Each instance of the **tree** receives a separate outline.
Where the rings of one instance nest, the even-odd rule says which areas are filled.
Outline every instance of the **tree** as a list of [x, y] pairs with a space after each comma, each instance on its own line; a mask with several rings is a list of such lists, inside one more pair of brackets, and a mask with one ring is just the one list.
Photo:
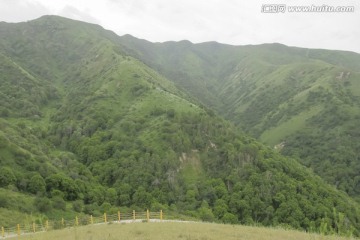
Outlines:
[[106, 191], [106, 201], [113, 205], [115, 205], [117, 201], [117, 193], [115, 188], [108, 188]]
[[11, 184], [14, 184], [16, 181], [17, 180], [12, 170], [8, 167], [1, 167], [0, 170], [0, 187], [6, 187]]
[[186, 204], [188, 207], [188, 208], [192, 210], [196, 208], [197, 203], [196, 196], [196, 191], [194, 190], [187, 190], [185, 197]]
[[111, 208], [111, 204], [107, 202], [104, 202], [100, 207], [101, 212], [108, 213], [109, 212]]
[[66, 177], [65, 179], [64, 177], [61, 186], [62, 186], [62, 190], [65, 194], [65, 199], [70, 201], [75, 200], [78, 198], [79, 191], [80, 191], [74, 182], [71, 178]]
[[237, 218], [234, 214], [230, 213], [227, 212], [227, 214], [226, 212], [222, 218], [222, 221], [225, 223], [235, 224], [238, 223], [238, 219]]
[[118, 205], [123, 206], [130, 206], [131, 202], [131, 199], [129, 194], [120, 194], [118, 200]]
[[201, 205], [201, 206], [198, 211], [199, 212], [199, 216], [203, 221], [212, 222], [215, 220], [215, 217], [208, 203], [204, 200]]
[[46, 190], [49, 192], [56, 189], [57, 190], [62, 190], [61, 184], [62, 180], [65, 177], [61, 174], [53, 174], [46, 178]]
[[218, 179], [214, 180], [213, 184], [216, 195], [218, 199], [226, 199], [227, 197], [228, 192], [224, 183], [221, 179]]
[[50, 192], [55, 189], [58, 190], [62, 191], [66, 200], [75, 200], [77, 199], [80, 192], [80, 190], [77, 186], [72, 179], [63, 174], [59, 173], [57, 174], [53, 174], [46, 178], [46, 188], [48, 192]]
[[223, 199], [219, 199], [215, 201], [214, 209], [214, 213], [217, 218], [220, 219], [228, 212], [228, 207], [226, 203]]
[[105, 200], [105, 192], [102, 186], [96, 186], [88, 191], [84, 198], [84, 202], [87, 204], [92, 203], [96, 203], [99, 205], [101, 205]]
[[39, 174], [35, 174], [30, 180], [27, 188], [29, 192], [34, 194], [39, 193], [44, 193], [46, 190], [46, 185], [45, 181], [41, 175]]
[[137, 206], [144, 208], [150, 208], [152, 200], [152, 197], [150, 193], [146, 192], [145, 188], [143, 187], [139, 187], [135, 193], [134, 192], [133, 199], [133, 203]]
[[119, 197], [118, 198], [118, 202], [117, 204], [121, 206], [130, 206], [131, 202], [131, 197], [130, 197], [132, 193], [132, 187], [128, 183], [124, 183], [118, 182], [115, 184], [116, 186], [117, 193]]

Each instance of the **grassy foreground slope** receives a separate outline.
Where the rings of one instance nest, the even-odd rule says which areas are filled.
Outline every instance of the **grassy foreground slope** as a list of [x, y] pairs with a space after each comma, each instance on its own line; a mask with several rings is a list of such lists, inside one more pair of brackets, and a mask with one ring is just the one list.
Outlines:
[[176, 223], [167, 222], [163, 223], [146, 223], [124, 224], [114, 224], [91, 226], [81, 227], [54, 231], [19, 237], [18, 239], [25, 239], [29, 240], [33, 239], [40, 240], [50, 239], [54, 240], [61, 239], [75, 239], [79, 240], [96, 239], [105, 239], [109, 240], [122, 239], [143, 239], [150, 240], [161, 239], [214, 240], [220, 239], [229, 240], [246, 240], [250, 239], [255, 240], [314, 240], [318, 239], [325, 240], [333, 240], [350, 239], [337, 236], [326, 236], [296, 231], [271, 228], [253, 227], [234, 225], [228, 225], [205, 223], [197, 223], [193, 222], [189, 223]]
[[359, 134], [360, 100], [360, 55], [351, 52], [295, 48], [277, 44], [267, 44], [255, 46], [231, 46], [213, 42], [194, 44], [185, 41], [179, 42], [153, 43], [126, 35], [121, 38], [122, 43], [129, 48], [129, 53], [140, 58], [158, 70], [204, 104], [210, 107], [249, 133], [272, 147], [276, 146], [285, 154], [296, 158], [302, 163], [311, 168], [329, 183], [346, 192], [355, 198], [360, 194]]
[[[63, 213], [71, 213], [100, 215], [104, 212], [113, 213], [119, 208], [134, 209], [170, 210], [183, 213], [202, 220], [229, 223], [260, 224], [267, 226], [281, 225], [292, 228], [348, 235], [360, 235], [360, 206], [345, 194], [333, 188], [293, 159], [284, 157], [248, 136], [207, 108], [200, 106], [170, 81], [139, 59], [126, 53], [129, 49], [122, 45], [116, 35], [98, 26], [53, 16], [47, 16], [27, 23], [12, 24], [0, 23], [2, 61], [9, 66], [3, 68], [1, 82], [2, 131], [0, 150], [3, 154], [1, 159], [1, 187], [9, 191], [36, 196], [33, 206], [36, 212], [51, 217], [61, 218]], [[4, 200], [2, 207], [12, 210], [16, 207]]]

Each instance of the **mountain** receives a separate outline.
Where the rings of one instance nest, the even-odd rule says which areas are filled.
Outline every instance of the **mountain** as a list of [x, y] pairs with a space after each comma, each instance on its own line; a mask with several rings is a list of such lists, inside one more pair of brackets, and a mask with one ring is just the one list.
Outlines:
[[129, 48], [128, 52], [144, 61], [150, 66], [156, 69], [206, 106], [211, 108], [221, 115], [234, 123], [245, 131], [268, 145], [276, 148], [287, 156], [291, 156], [312, 169], [329, 183], [358, 199], [360, 195], [360, 172], [359, 139], [360, 97], [360, 55], [352, 52], [296, 48], [278, 44], [266, 44], [254, 46], [231, 46], [213, 42], [194, 44], [187, 42], [178, 42], [152, 43], [126, 35], [121, 38], [121, 42]]
[[[231, 46], [209, 43], [201, 45], [204, 52], [208, 49], [219, 48], [209, 55], [204, 54], [201, 58], [210, 61], [214, 53], [229, 64], [227, 69], [215, 61], [209, 67], [185, 49], [194, 45], [188, 42], [156, 44], [153, 50], [142, 51], [129, 44], [137, 41], [152, 45], [146, 41], [133, 39], [129, 36], [119, 37], [99, 26], [54, 16], [45, 16], [32, 21], [14, 24], [0, 23], [0, 72], [0, 112], [1, 116], [0, 141], [0, 218], [2, 226], [14, 224], [19, 218], [8, 218], [9, 212], [16, 216], [29, 213], [22, 219], [70, 216], [81, 214], [99, 215], [104, 212], [112, 213], [119, 209], [159, 209], [186, 214], [202, 220], [272, 226], [276, 225], [325, 233], [337, 233], [347, 235], [360, 235], [360, 205], [343, 192], [336, 189], [292, 158], [286, 157], [245, 134], [230, 122], [215, 114], [210, 105], [205, 106], [205, 99], [193, 95], [204, 85], [209, 86], [202, 94], [219, 107], [224, 103], [210, 94], [213, 90], [203, 76], [209, 73], [209, 82], [219, 83], [217, 77], [224, 76], [235, 60], [226, 59], [226, 55], [237, 57], [242, 55], [231, 50]], [[194, 75], [192, 89], [169, 80], [166, 75], [178, 72], [168, 66], [178, 64], [179, 78], [184, 80], [196, 73], [198, 78]], [[179, 46], [178, 54], [183, 54], [188, 60], [178, 60], [165, 53], [173, 53], [172, 45]], [[163, 57], [157, 64], [152, 64], [150, 56]], [[265, 68], [257, 74], [270, 70]]]

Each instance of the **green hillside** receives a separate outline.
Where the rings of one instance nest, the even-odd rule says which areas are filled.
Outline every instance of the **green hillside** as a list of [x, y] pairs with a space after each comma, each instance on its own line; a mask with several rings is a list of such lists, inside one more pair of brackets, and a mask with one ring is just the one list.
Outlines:
[[[0, 89], [1, 126], [0, 131], [0, 185], [2, 192], [0, 202], [0, 219], [6, 219], [3, 225], [13, 225], [19, 218], [14, 219], [3, 217], [10, 211], [38, 218], [60, 218], [65, 215], [84, 214], [100, 215], [104, 212], [116, 212], [118, 208], [127, 209], [161, 209], [186, 214], [198, 219], [228, 223], [256, 224], [268, 226], [281, 226], [325, 233], [337, 233], [345, 235], [360, 235], [360, 205], [342, 192], [329, 185], [294, 159], [285, 157], [243, 133], [231, 123], [216, 115], [210, 108], [202, 106], [190, 90], [186, 92], [165, 77], [163, 71], [139, 56], [141, 52], [124, 44], [122, 38], [98, 26], [53, 16], [47, 16], [26, 23], [12, 24], [0, 23], [0, 64], [1, 68]], [[182, 51], [178, 52], [186, 54], [187, 61], [179, 61], [185, 74], [199, 71], [199, 79], [209, 72], [214, 82], [227, 72], [220, 65], [207, 67], [201, 70], [201, 60], [195, 66], [196, 55]], [[227, 53], [220, 54], [220, 48], [231, 50], [230, 46], [208, 43], [203, 45], [203, 52], [208, 48], [219, 47], [219, 59], [225, 59]], [[263, 70], [257, 74], [273, 71], [270, 67]], [[201, 81], [197, 87], [205, 86], [207, 81]], [[212, 59], [212, 55], [204, 55], [202, 59]], [[182, 42], [185, 48], [193, 44]], [[10, 199], [24, 199], [18, 202]], [[215, 90], [209, 87], [208, 92]]]
[[245, 131], [270, 146], [275, 147], [284, 154], [295, 158], [312, 169], [329, 183], [357, 199], [360, 193], [359, 134], [358, 120], [360, 115], [359, 101], [360, 91], [360, 55], [352, 52], [294, 48], [278, 44], [267, 44], [255, 46], [230, 46], [213, 42], [198, 44], [186, 42], [155, 44], [124, 35], [121, 41], [130, 49], [136, 49], [128, 52], [142, 59], [162, 73], [205, 105], [211, 108], [240, 127]]

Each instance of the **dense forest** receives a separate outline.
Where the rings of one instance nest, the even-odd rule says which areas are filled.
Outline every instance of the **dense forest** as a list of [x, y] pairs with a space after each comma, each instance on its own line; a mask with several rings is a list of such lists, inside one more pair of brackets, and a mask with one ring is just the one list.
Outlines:
[[[14, 24], [0, 23], [0, 98], [0, 225], [9, 225], [32, 218], [58, 218], [80, 214], [100, 215], [104, 212], [112, 213], [119, 209], [160, 210], [183, 214], [200, 220], [254, 225], [279, 226], [316, 232], [359, 236], [360, 232], [360, 205], [346, 193], [329, 184], [297, 161], [311, 161], [299, 152], [298, 159], [287, 157], [246, 134], [237, 126], [221, 116], [216, 108], [211, 106], [177, 83], [169, 80], [161, 69], [155, 66], [136, 49], [123, 41], [130, 36], [120, 37], [98, 26], [53, 16], [46, 16], [30, 22]], [[192, 43], [180, 42], [179, 46], [187, 46]], [[174, 43], [166, 43], [169, 52]], [[313, 138], [314, 144], [322, 139]], [[315, 116], [311, 121], [317, 123]]]

